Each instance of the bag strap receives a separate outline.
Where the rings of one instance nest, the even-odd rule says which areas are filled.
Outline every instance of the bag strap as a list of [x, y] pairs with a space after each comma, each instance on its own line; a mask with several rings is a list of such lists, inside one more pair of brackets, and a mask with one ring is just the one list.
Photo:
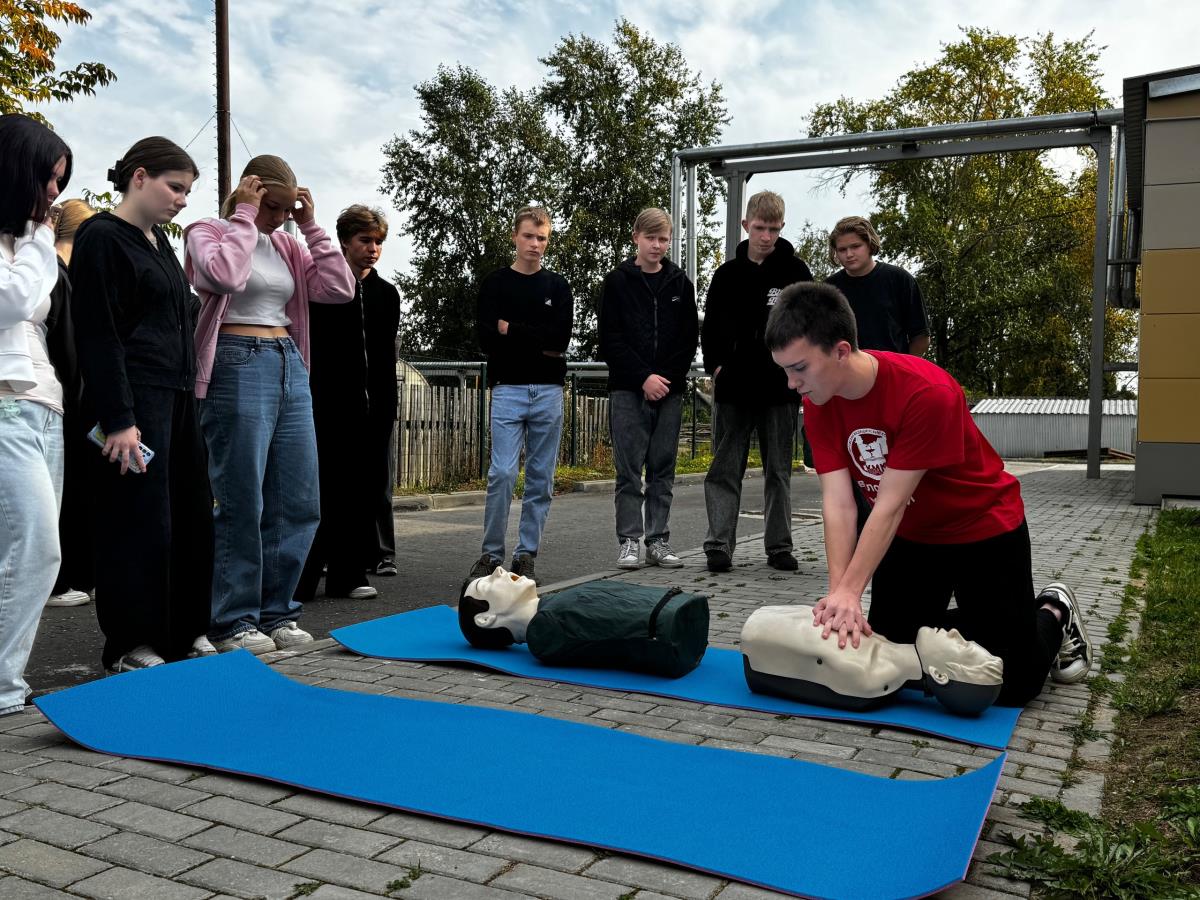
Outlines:
[[682, 593], [681, 587], [671, 587], [661, 599], [657, 603], [653, 609], [649, 618], [648, 627], [648, 637], [653, 640], [656, 635], [657, 620], [661, 612], [670, 601], [676, 596]]

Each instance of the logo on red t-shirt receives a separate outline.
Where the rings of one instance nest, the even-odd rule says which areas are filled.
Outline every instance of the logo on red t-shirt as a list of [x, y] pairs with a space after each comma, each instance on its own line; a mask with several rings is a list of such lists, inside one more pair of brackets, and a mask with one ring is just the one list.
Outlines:
[[847, 441], [847, 450], [857, 469], [865, 476], [878, 482], [881, 478], [887, 463], [888, 444], [885, 432], [872, 428], [859, 428], [852, 432]]

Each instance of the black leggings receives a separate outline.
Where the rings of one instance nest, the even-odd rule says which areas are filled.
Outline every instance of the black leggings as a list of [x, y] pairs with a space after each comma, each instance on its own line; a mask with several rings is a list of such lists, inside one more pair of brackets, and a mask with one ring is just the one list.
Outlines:
[[[1041, 609], [1033, 588], [1030, 536], [1025, 521], [1018, 528], [990, 539], [964, 544], [922, 544], [895, 537], [874, 575], [868, 620], [875, 631], [895, 642], [912, 643], [920, 626], [957, 628], [965, 639], [975, 641], [1004, 661], [1003, 686], [997, 704], [1021, 707], [1039, 694], [1062, 641], [1062, 625], [1052, 612]], [[948, 609], [952, 594], [957, 601], [957, 610]]]

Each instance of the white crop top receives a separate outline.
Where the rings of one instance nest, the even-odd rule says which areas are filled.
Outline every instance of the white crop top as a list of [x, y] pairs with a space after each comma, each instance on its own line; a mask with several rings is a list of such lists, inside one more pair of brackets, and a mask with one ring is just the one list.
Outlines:
[[293, 277], [285, 262], [274, 245], [270, 235], [260, 234], [252, 258], [252, 270], [244, 290], [232, 295], [223, 322], [234, 324], [248, 324], [270, 326], [289, 326], [292, 322], [285, 312], [286, 305], [294, 293], [295, 285]]

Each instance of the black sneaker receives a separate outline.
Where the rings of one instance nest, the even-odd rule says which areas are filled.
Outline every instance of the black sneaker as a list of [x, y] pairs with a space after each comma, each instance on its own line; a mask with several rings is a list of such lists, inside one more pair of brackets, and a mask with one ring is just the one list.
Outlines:
[[514, 574], [526, 577], [538, 584], [539, 582], [535, 573], [535, 557], [527, 553], [517, 555], [513, 560], [511, 570]]
[[779, 551], [774, 553], [769, 554], [767, 562], [770, 567], [782, 571], [798, 571], [798, 562], [794, 556], [790, 551]]
[[731, 570], [732, 566], [732, 559], [729, 553], [723, 550], [717, 549], [705, 550], [707, 561], [707, 569], [711, 572], [727, 572]]
[[395, 562], [392, 557], [385, 557], [378, 563], [374, 569], [374, 574], [380, 576], [397, 576], [398, 570]]
[[480, 558], [473, 566], [468, 577], [470, 580], [491, 575], [497, 567], [503, 565], [500, 561], [485, 553]]
[[1078, 602], [1070, 588], [1058, 582], [1045, 586], [1037, 599], [1057, 605], [1065, 613], [1062, 620], [1063, 634], [1062, 644], [1056, 658], [1052, 663], [1050, 673], [1053, 680], [1060, 683], [1077, 683], [1083, 681], [1090, 670], [1093, 657], [1092, 647], [1080, 611]]

